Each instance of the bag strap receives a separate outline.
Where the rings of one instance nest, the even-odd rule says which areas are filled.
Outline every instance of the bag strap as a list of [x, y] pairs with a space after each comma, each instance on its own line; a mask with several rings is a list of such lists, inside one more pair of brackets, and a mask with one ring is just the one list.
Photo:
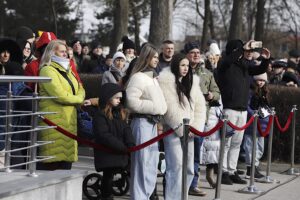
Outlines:
[[72, 90], [73, 95], [75, 95], [75, 90], [74, 86], [72, 82], [67, 75], [67, 73], [58, 69], [58, 68], [51, 66], [54, 68], [65, 78], [70, 85]]
[[116, 82], [119, 82], [119, 80], [116, 73], [111, 71], [110, 71], [114, 78], [115, 78]]

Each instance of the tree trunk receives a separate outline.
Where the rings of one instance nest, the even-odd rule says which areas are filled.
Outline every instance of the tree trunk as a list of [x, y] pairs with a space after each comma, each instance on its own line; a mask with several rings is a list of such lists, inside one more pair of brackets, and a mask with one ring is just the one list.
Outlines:
[[169, 36], [170, 36], [171, 28], [170, 16], [172, 12], [172, 10], [170, 10], [170, 3], [174, 4], [173, 3], [173, 0], [151, 0], [151, 12], [150, 27], [149, 42], [151, 43], [158, 48], [164, 40], [170, 39]]
[[140, 22], [141, 18], [138, 10], [136, 7], [136, 3], [132, 1], [130, 1], [130, 5], [132, 12], [134, 24], [134, 34], [136, 49], [137, 52], [140, 52], [140, 37], [139, 39], [140, 31]]
[[121, 42], [121, 38], [128, 33], [128, 4], [129, 4], [128, 0], [117, 0], [119, 1], [115, 1], [114, 14], [114, 20], [113, 18], [114, 25], [112, 33], [112, 37], [113, 36], [111, 41], [110, 50], [111, 53], [115, 53], [117, 49], [117, 47]]
[[237, 39], [241, 39], [242, 35], [242, 28], [243, 14], [243, 10], [244, 0], [234, 0], [233, 5], [231, 18], [229, 31], [229, 35], [228, 40]]
[[256, 21], [255, 38], [255, 40], [259, 41], [263, 41], [264, 37], [264, 23], [265, 19], [264, 14], [265, 10], [264, 5], [265, 7], [266, 0], [258, 0], [257, 2], [257, 6]]
[[55, 7], [54, 2], [54, 0], [51, 0], [50, 3], [51, 8], [53, 16], [54, 24], [55, 35], [59, 36], [58, 35], [57, 22], [57, 16]]
[[4, 27], [6, 13], [5, 15], [5, 9], [3, 0], [0, 0], [0, 37], [3, 37], [4, 35]]
[[205, 50], [207, 45], [206, 45], [208, 38], [209, 23], [210, 17], [210, 0], [205, 0], [205, 9], [203, 25], [202, 33], [201, 46], [201, 50], [203, 51]]
[[216, 35], [214, 27], [214, 16], [211, 10], [210, 9], [210, 14], [209, 18], [210, 18], [209, 22], [210, 34], [212, 39], [216, 39]]

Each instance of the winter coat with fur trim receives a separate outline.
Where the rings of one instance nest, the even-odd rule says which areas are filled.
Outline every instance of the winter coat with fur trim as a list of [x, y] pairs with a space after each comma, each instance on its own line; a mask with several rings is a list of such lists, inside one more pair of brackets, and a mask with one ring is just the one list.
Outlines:
[[153, 78], [153, 73], [152, 75], [148, 72], [138, 72], [131, 77], [128, 84], [126, 88], [126, 101], [127, 107], [131, 113], [145, 114], [156, 115], [163, 115], [167, 112], [167, 107], [163, 93], [160, 87], [156, 78]]
[[[169, 127], [174, 128], [183, 121], [183, 118], [189, 118], [192, 126], [198, 130], [203, 131], [205, 123], [206, 117], [206, 103], [204, 97], [202, 93], [199, 85], [200, 81], [199, 77], [196, 75], [193, 76], [193, 84], [190, 93], [191, 98], [190, 103], [185, 95], [182, 102], [180, 102], [177, 93], [176, 89], [175, 76], [171, 71], [169, 67], [163, 70], [160, 74], [159, 79], [159, 83], [162, 90], [164, 94], [168, 108], [167, 112], [164, 116], [164, 123], [168, 125]], [[179, 137], [183, 136], [183, 127], [181, 127], [175, 132]]]

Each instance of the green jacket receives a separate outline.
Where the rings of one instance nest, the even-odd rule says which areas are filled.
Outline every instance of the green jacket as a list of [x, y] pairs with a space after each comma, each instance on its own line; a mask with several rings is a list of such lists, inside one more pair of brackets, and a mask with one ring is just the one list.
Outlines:
[[[209, 93], [210, 91], [213, 95], [213, 99], [210, 101], [219, 101], [220, 99], [220, 91], [215, 80], [212, 72], [205, 68], [199, 65], [195, 68], [194, 73], [197, 74], [200, 78], [200, 86], [201, 90], [204, 95]], [[207, 112], [207, 116], [208, 116], [209, 108], [209, 101], [206, 101]]]
[[[52, 80], [51, 82], [43, 83], [39, 83], [39, 88], [40, 96], [54, 96], [58, 98], [52, 99], [42, 99], [39, 104], [39, 111], [52, 112], [58, 112], [55, 114], [44, 116], [47, 118], [68, 131], [76, 135], [77, 135], [77, 111], [76, 106], [80, 105], [84, 100], [85, 96], [85, 92], [83, 86], [77, 80], [71, 70], [67, 71], [57, 63], [52, 62], [50, 66], [46, 66], [41, 69], [39, 73], [40, 76], [50, 77]], [[43, 130], [39, 135], [39, 140], [44, 141], [54, 141], [54, 143], [45, 145], [40, 147], [39, 155], [44, 156], [55, 156], [55, 158], [44, 161], [47, 162], [53, 162], [62, 161], [73, 162], [78, 160], [78, 154], [77, 143], [76, 141], [65, 136], [61, 133], [52, 128], [47, 130]], [[73, 84], [75, 91], [75, 95], [73, 95], [72, 89], [70, 85], [66, 79], [57, 71], [59, 70], [65, 72]], [[41, 122], [40, 125], [46, 125]]]

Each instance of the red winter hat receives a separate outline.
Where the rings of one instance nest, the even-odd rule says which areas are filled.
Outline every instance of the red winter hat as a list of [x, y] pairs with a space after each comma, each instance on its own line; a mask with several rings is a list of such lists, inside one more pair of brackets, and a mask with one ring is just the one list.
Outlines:
[[36, 48], [38, 49], [45, 45], [47, 45], [50, 41], [55, 40], [57, 39], [56, 35], [52, 32], [43, 32], [39, 39], [36, 43]]

